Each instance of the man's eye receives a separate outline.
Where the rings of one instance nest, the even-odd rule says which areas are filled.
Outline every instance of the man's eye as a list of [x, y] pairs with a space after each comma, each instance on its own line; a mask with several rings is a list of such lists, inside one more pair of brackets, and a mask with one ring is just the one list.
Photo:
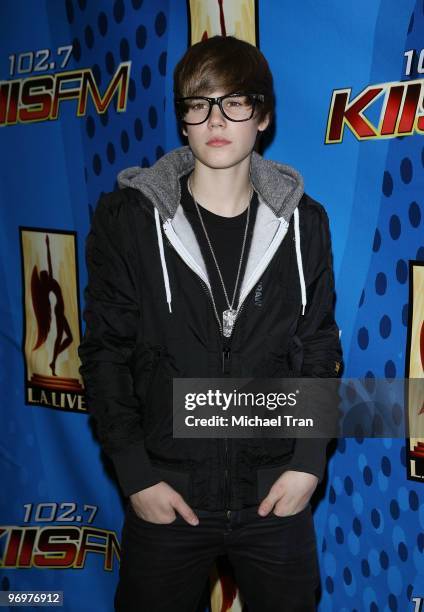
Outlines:
[[205, 103], [194, 103], [196, 104], [192, 104], [190, 107], [191, 110], [203, 110], [205, 107]]
[[250, 101], [249, 97], [245, 96], [239, 96], [237, 97], [229, 98], [225, 101], [225, 105], [229, 108], [240, 108], [250, 106]]

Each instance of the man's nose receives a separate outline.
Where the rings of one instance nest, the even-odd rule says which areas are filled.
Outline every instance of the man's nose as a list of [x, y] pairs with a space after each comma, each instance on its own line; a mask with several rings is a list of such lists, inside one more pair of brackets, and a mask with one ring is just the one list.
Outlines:
[[222, 113], [220, 108], [219, 107], [218, 103], [214, 103], [216, 104], [212, 104], [211, 113], [210, 112], [209, 122], [213, 123], [217, 122], [221, 123], [225, 121], [225, 118]]

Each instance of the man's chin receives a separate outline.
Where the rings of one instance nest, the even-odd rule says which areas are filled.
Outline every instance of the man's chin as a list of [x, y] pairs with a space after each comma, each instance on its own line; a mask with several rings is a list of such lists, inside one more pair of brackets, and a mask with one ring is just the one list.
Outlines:
[[200, 154], [196, 154], [196, 152], [193, 152], [197, 160], [203, 165], [212, 169], [227, 169], [233, 167], [237, 165], [250, 155], [251, 151], [248, 151], [243, 154], [237, 154], [239, 155], [231, 154], [228, 150], [224, 153], [222, 150], [223, 155]]

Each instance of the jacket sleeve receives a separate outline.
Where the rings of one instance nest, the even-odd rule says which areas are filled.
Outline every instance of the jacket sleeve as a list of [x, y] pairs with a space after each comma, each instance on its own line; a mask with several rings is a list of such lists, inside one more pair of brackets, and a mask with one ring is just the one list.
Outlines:
[[154, 475], [149, 457], [144, 446], [139, 402], [135, 395], [132, 376], [129, 364], [136, 345], [137, 334], [140, 327], [140, 314], [134, 265], [135, 257], [131, 255], [131, 225], [128, 221], [128, 209], [125, 205], [125, 198], [119, 191], [101, 197], [95, 211], [85, 247], [88, 282], [84, 292], [85, 304], [83, 315], [86, 325], [83, 339], [78, 349], [81, 365], [79, 370], [84, 382], [88, 411], [93, 415], [100, 443], [104, 451], [112, 460], [123, 492], [126, 496], [158, 483], [159, 479]]
[[[307, 302], [304, 315], [300, 315], [296, 333], [297, 340], [301, 350], [301, 377], [310, 377], [339, 378], [342, 367], [342, 352], [339, 336], [339, 330], [334, 317], [334, 279], [330, 233], [327, 213], [321, 205], [314, 203], [310, 212], [312, 220], [311, 227], [302, 229], [302, 211], [300, 213], [302, 258], [305, 263], [305, 280], [307, 296]], [[331, 438], [296, 438], [294, 453], [287, 469], [312, 473], [322, 482], [326, 465], [326, 448]], [[335, 398], [326, 403], [324, 394], [319, 409], [327, 412], [326, 418], [336, 422], [338, 415]]]

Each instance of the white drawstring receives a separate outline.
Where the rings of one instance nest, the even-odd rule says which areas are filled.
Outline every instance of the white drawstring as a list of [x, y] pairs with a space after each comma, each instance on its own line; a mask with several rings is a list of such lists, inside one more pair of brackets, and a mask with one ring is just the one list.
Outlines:
[[302, 315], [304, 315], [307, 300], [306, 299], [306, 288], [303, 270], [302, 258], [300, 244], [299, 216], [299, 212], [297, 206], [294, 211], [294, 219], [295, 241], [296, 253], [300, 284], [301, 286], [302, 308]]
[[155, 218], [157, 235], [161, 261], [163, 275], [165, 287], [167, 303], [169, 308], [169, 312], [172, 313], [171, 303], [172, 299], [167, 268], [166, 263], [163, 244], [163, 240], [160, 222], [159, 213], [156, 206], [154, 211], [155, 215]]

